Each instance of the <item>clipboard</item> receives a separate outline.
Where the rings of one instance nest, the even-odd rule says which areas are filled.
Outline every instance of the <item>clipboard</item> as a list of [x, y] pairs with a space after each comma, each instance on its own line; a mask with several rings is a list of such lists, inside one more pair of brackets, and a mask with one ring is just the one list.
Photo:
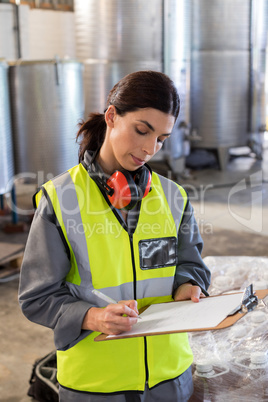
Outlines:
[[[242, 307], [242, 303], [240, 309], [236, 308], [236, 312], [230, 311], [221, 322], [217, 325], [212, 327], [210, 326], [199, 328], [192, 329], [190, 328], [184, 328], [180, 330], [157, 331], [153, 331], [144, 333], [140, 332], [138, 334], [130, 335], [125, 335], [129, 333], [123, 333], [119, 335], [110, 337], [110, 335], [102, 334], [98, 335], [93, 341], [102, 341], [122, 339], [137, 337], [151, 336], [175, 333], [194, 332], [216, 330], [227, 328], [233, 325], [255, 307], [256, 307], [256, 302], [255, 305], [251, 310], [250, 308], [246, 311]], [[268, 289], [263, 290], [256, 290], [254, 293], [255, 301], [257, 299], [261, 300], [268, 296]], [[227, 297], [231, 294], [225, 294], [223, 295], [213, 296], [209, 296], [209, 299], [213, 299], [221, 297]], [[172, 304], [176, 304], [178, 307], [178, 303], [184, 303], [180, 301], [174, 302], [164, 303], [165, 305]], [[140, 310], [140, 314], [141, 314], [150, 306], [147, 306]], [[243, 292], [237, 292], [230, 295], [236, 294], [237, 295], [243, 296]], [[244, 294], [245, 296], [246, 290]]]

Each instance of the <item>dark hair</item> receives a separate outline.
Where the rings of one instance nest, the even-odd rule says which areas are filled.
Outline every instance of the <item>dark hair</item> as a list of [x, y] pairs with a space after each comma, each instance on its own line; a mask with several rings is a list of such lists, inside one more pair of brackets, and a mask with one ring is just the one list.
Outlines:
[[[137, 110], [141, 108], [153, 108], [172, 115], [177, 119], [180, 108], [180, 99], [176, 88], [172, 80], [166, 75], [162, 73], [154, 71], [141, 71], [129, 74], [120, 80], [112, 89], [109, 94], [107, 99], [106, 108], [110, 105], [114, 105], [118, 114], [122, 116], [129, 112]], [[84, 152], [87, 150], [95, 151], [99, 149], [104, 141], [106, 130], [105, 114], [95, 113], [91, 113], [87, 121], [83, 121], [79, 124], [80, 128], [77, 134], [76, 140], [80, 142], [79, 155], [79, 161], [83, 160]]]

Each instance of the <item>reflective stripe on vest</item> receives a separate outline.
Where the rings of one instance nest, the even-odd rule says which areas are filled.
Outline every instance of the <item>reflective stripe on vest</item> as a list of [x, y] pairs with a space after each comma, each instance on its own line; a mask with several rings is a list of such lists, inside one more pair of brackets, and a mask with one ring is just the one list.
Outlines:
[[[152, 180], [152, 191], [142, 200], [138, 223], [133, 235], [129, 234], [120, 223], [110, 208], [96, 184], [89, 176], [84, 167], [80, 164], [44, 185], [70, 249], [71, 261], [71, 269], [66, 279], [73, 294], [97, 306], [105, 306], [91, 292], [92, 288], [98, 289], [116, 300], [126, 300], [137, 298], [139, 308], [148, 304], [170, 301], [176, 268], [177, 234], [187, 199], [185, 191], [178, 185], [153, 173]], [[114, 392], [126, 390], [144, 390], [146, 378], [146, 364], [149, 372], [148, 382], [151, 387], [162, 381], [177, 377], [189, 367], [192, 361], [192, 354], [188, 343], [187, 334], [175, 334], [146, 337], [146, 363], [144, 338], [139, 338], [102, 342], [93, 342], [98, 333], [94, 332], [67, 351], [58, 351], [58, 380], [61, 385], [78, 390], [92, 392]]]

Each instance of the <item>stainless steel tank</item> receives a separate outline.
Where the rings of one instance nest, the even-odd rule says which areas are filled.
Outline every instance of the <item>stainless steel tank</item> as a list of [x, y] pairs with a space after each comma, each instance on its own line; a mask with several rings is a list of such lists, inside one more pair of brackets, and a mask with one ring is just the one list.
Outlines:
[[37, 173], [42, 177], [37, 180], [45, 181], [52, 176], [56, 175], [77, 164], [78, 160], [78, 146], [75, 142], [78, 121], [84, 116], [83, 75], [83, 65], [76, 61], [54, 60], [30, 61], [23, 61], [10, 66], [10, 77], [11, 99], [13, 122], [13, 129], [16, 173], [23, 173], [33, 179]]
[[250, 86], [250, 146], [257, 156], [261, 157], [263, 145], [263, 135], [266, 129], [266, 105], [268, 100], [266, 97], [265, 88], [268, 87], [266, 70], [267, 58], [267, 52], [268, 12], [268, 0], [252, 0], [251, 27], [250, 43], [251, 51], [251, 63]]
[[250, 6], [251, 0], [192, 0], [192, 46], [193, 50], [210, 50], [214, 51], [237, 50], [249, 50], [250, 15]]
[[227, 51], [223, 52], [213, 51], [193, 52], [191, 69], [192, 75], [191, 85], [192, 87], [191, 110], [192, 114], [192, 126], [202, 138], [201, 142], [196, 142], [198, 147], [208, 148], [229, 147], [245, 145], [247, 141], [248, 115], [249, 83], [249, 56], [248, 52], [237, 52]]
[[77, 55], [78, 59], [97, 59], [113, 61], [140, 60], [158, 60], [162, 58], [162, 0], [75, 0], [74, 4], [76, 27], [76, 33]]
[[172, 138], [160, 154], [160, 159], [168, 159], [172, 170], [177, 171], [177, 164], [176, 160], [184, 154], [184, 146], [185, 124], [189, 124], [190, 99], [189, 95], [190, 29], [190, 4], [188, 0], [87, 0], [89, 1], [75, 0], [76, 41], [77, 47], [77, 56], [85, 63], [85, 72], [84, 76], [86, 96], [85, 117], [92, 111], [102, 112], [105, 106], [108, 93], [115, 83], [127, 74], [137, 71], [144, 70], [162, 71], [169, 75], [174, 82], [180, 94], [181, 102], [180, 116], [172, 134]]
[[166, 144], [166, 148], [168, 152], [169, 162], [173, 171], [181, 170], [181, 166], [178, 166], [178, 159], [184, 157], [187, 151], [184, 146], [188, 144], [185, 137], [189, 130], [190, 120], [190, 67], [191, 45], [191, 3], [187, 0], [164, 0], [164, 71], [174, 82], [180, 96], [181, 106], [179, 116], [177, 120], [170, 139]]
[[140, 70], [149, 69], [162, 71], [162, 0], [87, 0], [75, 0], [76, 45], [77, 49], [77, 57], [85, 63], [84, 79], [85, 83], [85, 117], [92, 111], [103, 111], [108, 93], [115, 83], [128, 74]]
[[192, 126], [202, 139], [194, 145], [200, 148], [214, 148], [218, 150], [221, 168], [226, 164], [229, 147], [245, 145], [248, 140], [249, 106], [250, 44], [249, 46], [251, 4], [251, 0], [193, 0], [192, 29], [193, 38], [192, 45], [191, 80], [191, 118]]
[[12, 134], [11, 122], [10, 109], [9, 90], [8, 77], [8, 66], [6, 62], [0, 59], [0, 194], [4, 194], [12, 189], [9, 186], [14, 173]]
[[84, 76], [86, 93], [85, 112], [86, 116], [92, 112], [100, 112], [102, 113], [105, 107], [108, 94], [111, 89], [121, 78], [130, 73], [142, 70], [153, 70], [161, 72], [162, 68], [161, 62], [153, 61], [146, 62], [146, 61], [124, 61], [119, 62], [96, 60], [84, 60], [85, 72]]

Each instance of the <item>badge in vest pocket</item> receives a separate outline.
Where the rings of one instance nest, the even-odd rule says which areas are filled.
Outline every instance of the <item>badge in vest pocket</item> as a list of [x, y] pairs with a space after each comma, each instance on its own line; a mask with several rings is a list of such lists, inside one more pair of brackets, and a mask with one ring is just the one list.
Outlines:
[[151, 239], [145, 240], [141, 240], [139, 243], [140, 267], [143, 270], [153, 269], [160, 268], [168, 267], [176, 265], [178, 256], [177, 257], [177, 252], [178, 246], [176, 237], [167, 237], [163, 238]]

